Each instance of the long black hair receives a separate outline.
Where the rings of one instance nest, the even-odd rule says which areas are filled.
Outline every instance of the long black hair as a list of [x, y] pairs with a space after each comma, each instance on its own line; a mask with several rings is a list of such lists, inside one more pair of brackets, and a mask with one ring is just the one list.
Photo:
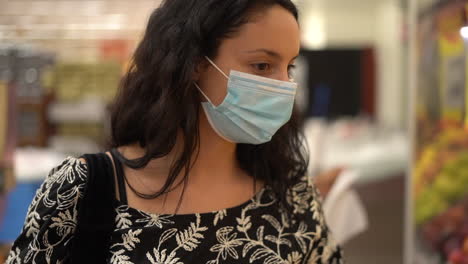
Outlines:
[[[157, 193], [149, 194], [140, 193], [131, 186], [132, 191], [142, 198], [153, 199], [167, 193], [174, 185], [176, 178], [182, 171], [185, 175], [182, 182], [186, 182], [191, 166], [197, 157], [199, 144], [199, 119], [201, 96], [193, 84], [194, 72], [204, 56], [215, 59], [220, 44], [224, 39], [234, 36], [241, 26], [247, 23], [257, 12], [261, 12], [275, 5], [279, 5], [289, 11], [298, 20], [298, 10], [290, 0], [165, 0], [151, 15], [143, 38], [134, 53], [131, 66], [122, 81], [112, 108], [111, 119], [111, 148], [137, 143], [146, 151], [145, 155], [140, 158], [129, 160], [119, 154], [119, 159], [128, 167], [136, 169], [143, 168], [153, 159], [167, 156], [175, 146], [179, 131], [183, 136], [183, 150], [172, 166], [165, 184]], [[286, 199], [286, 189], [293, 183], [306, 174], [307, 166], [307, 154], [304, 149], [296, 110], [290, 121], [275, 134], [270, 142], [258, 145], [237, 144], [236, 155], [241, 168], [257, 179], [261, 179], [274, 190], [282, 204], [287, 206]]]

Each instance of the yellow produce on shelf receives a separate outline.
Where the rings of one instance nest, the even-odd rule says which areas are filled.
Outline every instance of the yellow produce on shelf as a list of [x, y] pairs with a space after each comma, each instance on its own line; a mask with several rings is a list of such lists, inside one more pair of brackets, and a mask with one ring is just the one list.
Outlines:
[[52, 86], [58, 101], [75, 101], [89, 96], [102, 98], [107, 102], [111, 101], [115, 94], [122, 74], [122, 67], [119, 63], [113, 62], [101, 62], [103, 63], [89, 64], [59, 64], [55, 66], [52, 75]]
[[451, 129], [441, 134], [434, 143], [427, 146], [424, 150], [416, 166], [414, 179], [415, 183], [415, 219], [417, 224], [421, 224], [444, 211], [451, 205], [463, 198], [468, 194], [468, 135], [465, 131]]

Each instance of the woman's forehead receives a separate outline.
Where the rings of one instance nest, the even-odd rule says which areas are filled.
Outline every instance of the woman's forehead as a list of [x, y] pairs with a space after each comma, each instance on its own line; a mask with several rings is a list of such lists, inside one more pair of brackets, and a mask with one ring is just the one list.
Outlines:
[[285, 9], [275, 6], [266, 11], [260, 16], [256, 17], [253, 21], [242, 26], [234, 37], [227, 40], [226, 41], [229, 48], [243, 53], [259, 53], [263, 52], [272, 54], [285, 57], [296, 56], [300, 48], [300, 35], [299, 26], [293, 15]]

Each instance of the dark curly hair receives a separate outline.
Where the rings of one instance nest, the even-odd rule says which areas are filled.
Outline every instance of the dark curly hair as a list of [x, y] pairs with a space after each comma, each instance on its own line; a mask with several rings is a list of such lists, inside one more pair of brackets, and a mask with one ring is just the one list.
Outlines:
[[[130, 160], [118, 154], [118, 158], [128, 167], [136, 169], [145, 167], [150, 160], [168, 155], [175, 146], [178, 132], [183, 132], [183, 150], [171, 168], [167, 180], [164, 185], [157, 193], [149, 194], [140, 193], [130, 185], [131, 190], [141, 198], [153, 199], [167, 192], [173, 187], [177, 175], [184, 171], [184, 180], [175, 186], [187, 181], [190, 168], [197, 156], [199, 144], [199, 119], [201, 96], [193, 84], [194, 72], [204, 56], [216, 58], [218, 49], [222, 41], [235, 35], [241, 26], [249, 22], [257, 13], [262, 12], [275, 5], [279, 5], [289, 11], [298, 20], [298, 10], [290, 0], [166, 0], [151, 14], [145, 33], [134, 54], [131, 66], [121, 82], [117, 96], [112, 106], [111, 121], [111, 147], [115, 148], [126, 145], [138, 143], [147, 153], [140, 158]], [[256, 179], [261, 179], [274, 190], [283, 205], [287, 206], [286, 199], [286, 189], [307, 173], [307, 155], [300, 132], [298, 113], [294, 111], [292, 119], [275, 134], [270, 142], [258, 145], [237, 144], [236, 155], [241, 168]]]

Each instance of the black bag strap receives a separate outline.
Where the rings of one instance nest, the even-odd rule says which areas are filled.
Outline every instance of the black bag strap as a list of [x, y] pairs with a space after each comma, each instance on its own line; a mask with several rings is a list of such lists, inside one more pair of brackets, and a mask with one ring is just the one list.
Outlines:
[[116, 148], [114, 148], [110, 150], [110, 152], [114, 161], [116, 171], [116, 175], [119, 193], [120, 202], [124, 204], [128, 204], [127, 197], [125, 187], [125, 179], [124, 172], [121, 160], [120, 159], [120, 155]]
[[100, 263], [106, 263], [106, 259], [108, 255], [111, 235], [114, 228], [114, 220], [116, 215], [115, 206], [115, 191], [114, 172], [112, 162], [106, 153], [99, 153], [97, 154], [86, 154], [82, 156], [86, 161], [88, 170], [86, 189], [78, 211], [78, 221], [71, 247], [70, 263]]

